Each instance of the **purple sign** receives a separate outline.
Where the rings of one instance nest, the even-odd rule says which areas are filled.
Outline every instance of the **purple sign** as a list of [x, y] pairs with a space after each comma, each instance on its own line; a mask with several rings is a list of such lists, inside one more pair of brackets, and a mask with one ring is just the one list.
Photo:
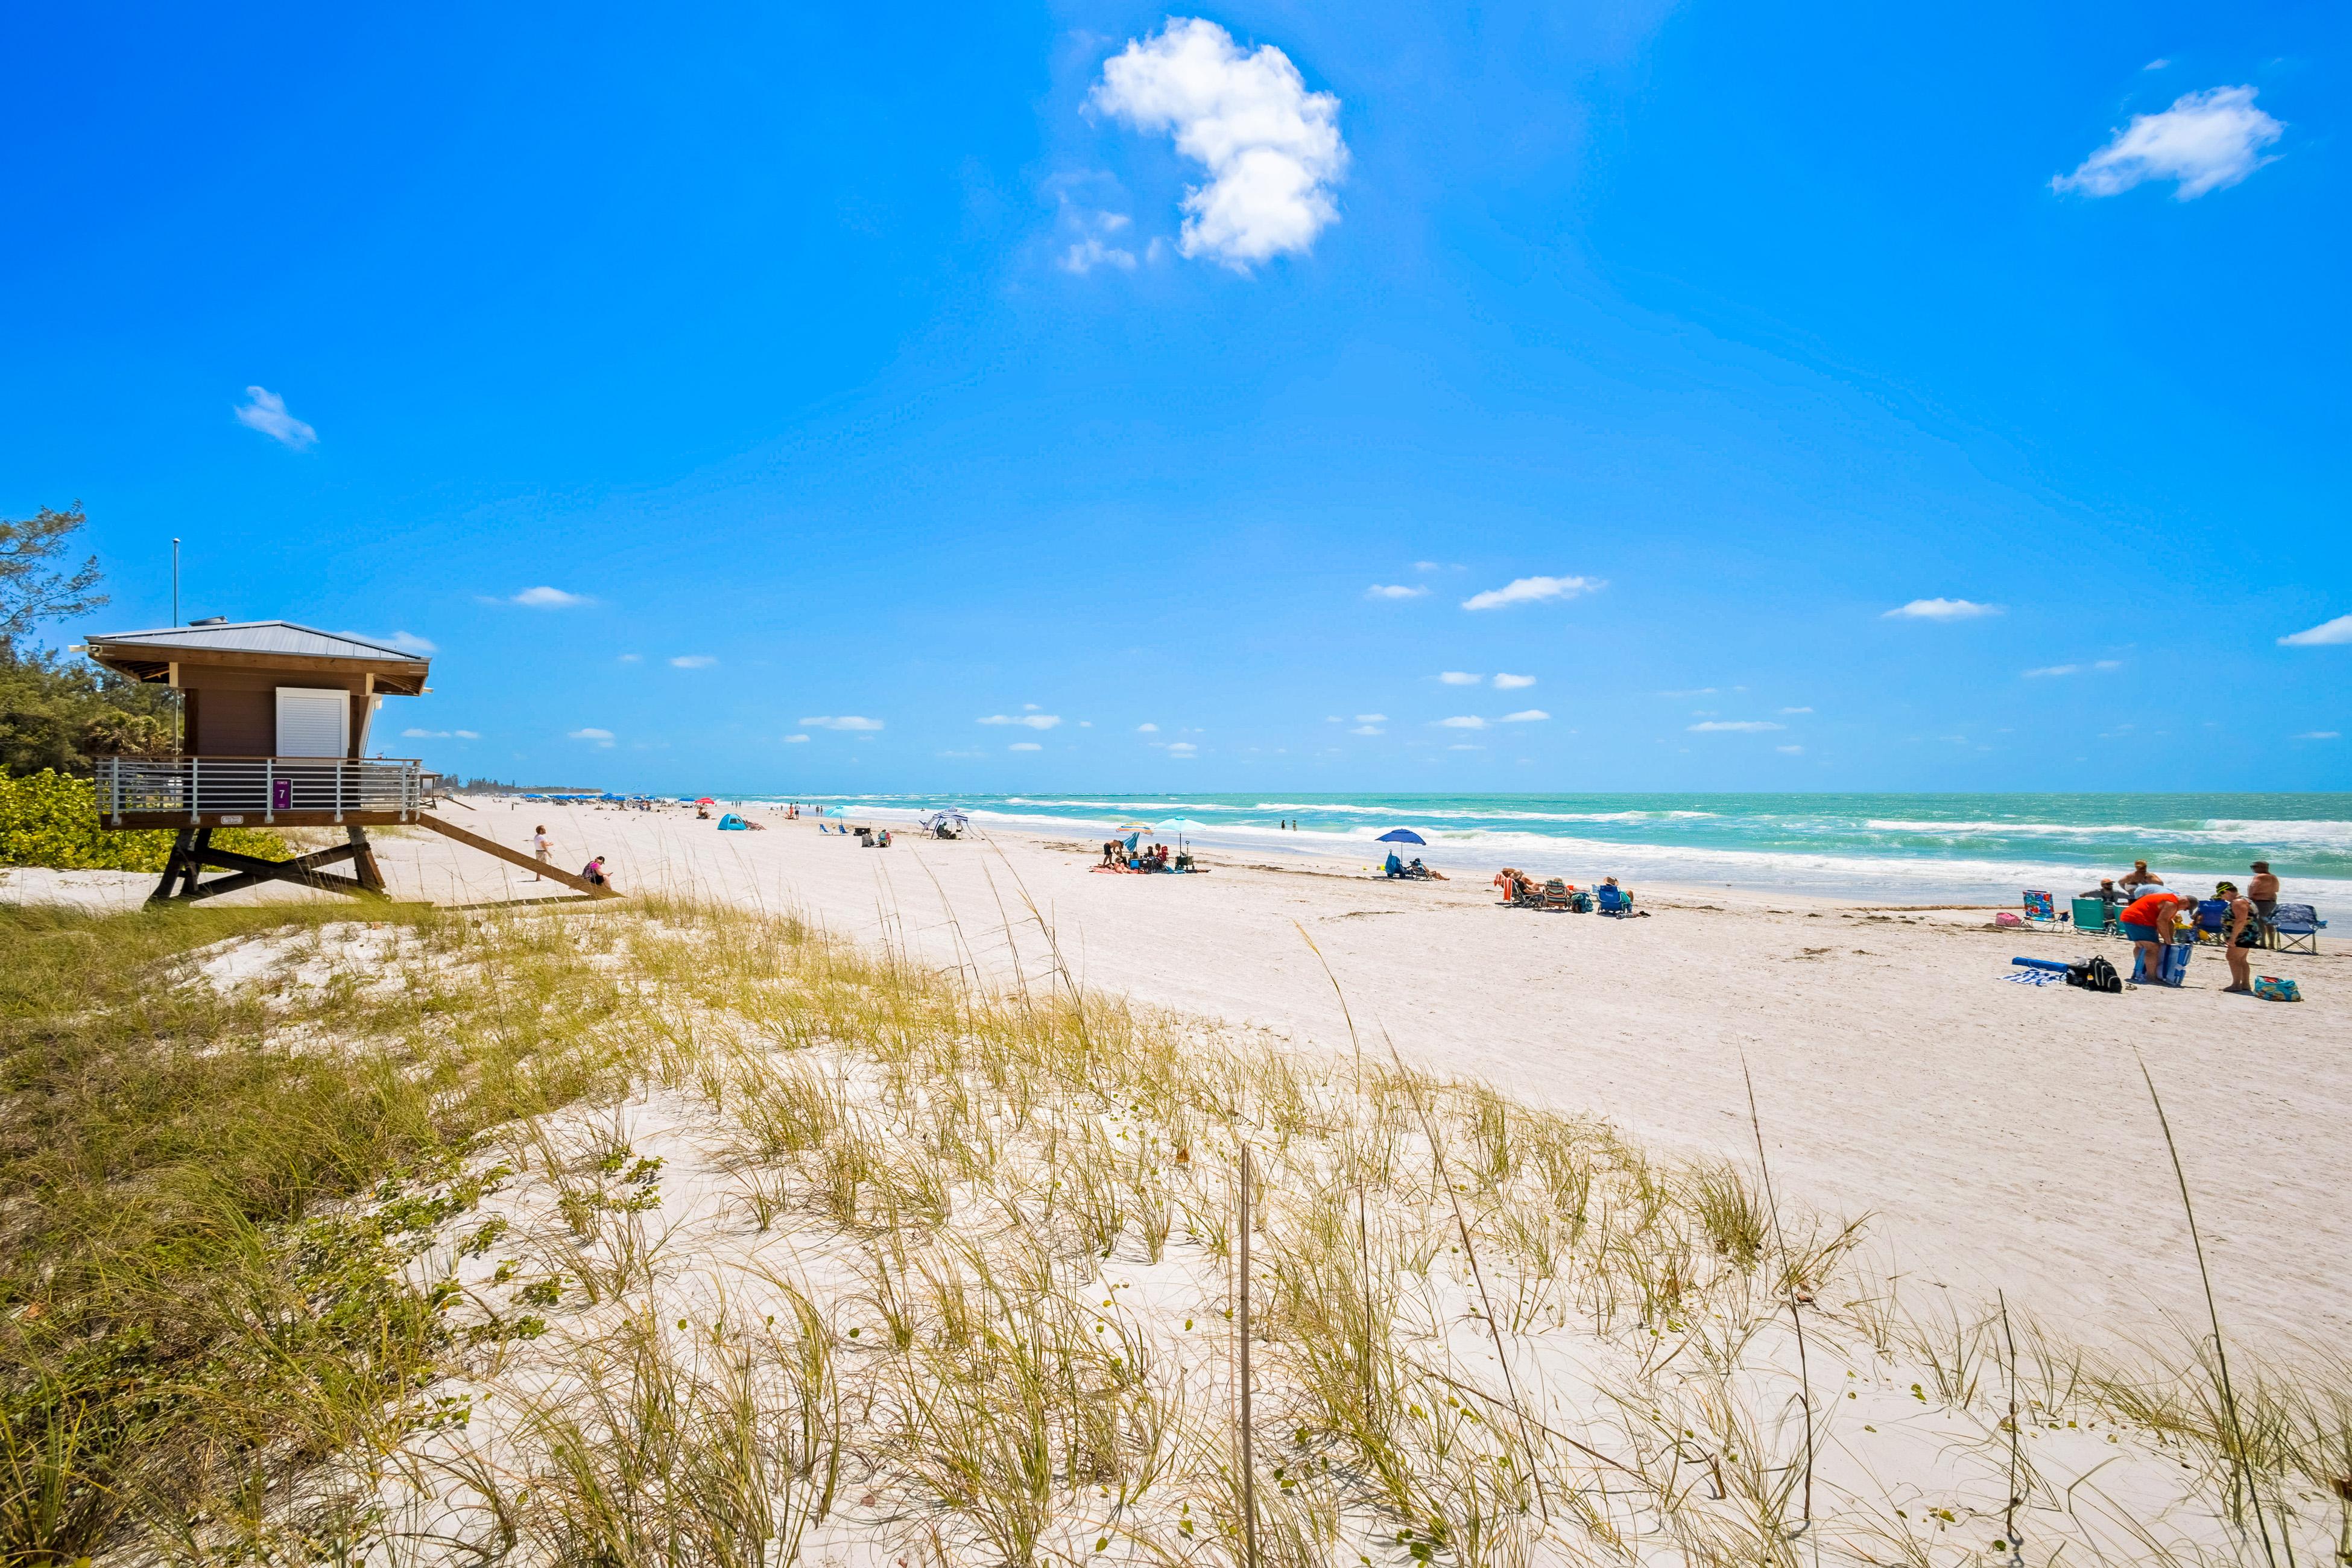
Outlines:
[[291, 779], [277, 778], [271, 781], [271, 810], [276, 811], [290, 810], [291, 806]]

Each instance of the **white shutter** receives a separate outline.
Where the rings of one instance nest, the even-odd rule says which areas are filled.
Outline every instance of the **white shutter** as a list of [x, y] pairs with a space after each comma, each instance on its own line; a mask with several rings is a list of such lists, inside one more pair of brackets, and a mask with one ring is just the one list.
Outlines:
[[278, 688], [276, 693], [276, 756], [287, 757], [341, 758], [347, 754], [350, 695], [341, 689]]

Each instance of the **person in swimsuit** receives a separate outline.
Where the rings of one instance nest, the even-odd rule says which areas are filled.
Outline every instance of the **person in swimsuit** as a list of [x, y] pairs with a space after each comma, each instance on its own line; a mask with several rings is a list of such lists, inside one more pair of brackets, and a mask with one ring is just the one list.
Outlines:
[[2147, 862], [2140, 860], [2134, 863], [2134, 868], [2121, 879], [2121, 886], [2128, 899], [2137, 899], [2147, 888], [2162, 886], [2162, 879], [2150, 872]]
[[2267, 922], [2274, 914], [2280, 889], [2279, 879], [2273, 874], [2268, 861], [2253, 862], [2249, 869], [2253, 873], [2244, 895], [2252, 905], [2256, 915]]
[[2252, 994], [2251, 951], [2261, 943], [2261, 923], [2252, 900], [2241, 895], [2235, 884], [2225, 881], [2216, 885], [2215, 898], [2228, 900], [2224, 931], [2226, 958], [2232, 981], [2223, 994]]

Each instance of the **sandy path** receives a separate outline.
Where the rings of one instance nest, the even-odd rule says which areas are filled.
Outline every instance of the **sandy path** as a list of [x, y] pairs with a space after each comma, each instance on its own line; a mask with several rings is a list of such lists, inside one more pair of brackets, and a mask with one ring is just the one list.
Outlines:
[[[1483, 886], [1366, 881], [1349, 863], [1223, 864], [1207, 878], [1093, 876], [1091, 852], [1051, 835], [995, 831], [993, 847], [901, 837], [886, 852], [819, 835], [809, 820], [726, 836], [688, 819], [570, 809], [549, 820], [567, 867], [604, 852], [622, 888], [658, 886], [804, 912], [848, 936], [899, 942], [929, 962], [975, 962], [993, 978], [1047, 975], [1045, 943], [1019, 902], [1025, 886], [1085, 984], [1344, 1050], [1348, 1039], [1330, 987], [1298, 929], [1311, 933], [1345, 986], [1360, 1026], [1385, 1029], [1409, 1061], [1494, 1082], [1522, 1097], [1600, 1112], [1658, 1148], [1754, 1160], [1740, 1063], [1751, 1067], [1768, 1145], [1783, 1193], [1843, 1215], [1868, 1214], [1877, 1254], [1898, 1261], [1915, 1310], [2008, 1292], [2011, 1303], [2095, 1340], [2163, 1332], [2166, 1317], [2202, 1314], [2187, 1229], [2132, 1047], [2138, 1045], [2163, 1091], [2199, 1203], [2230, 1330], [2268, 1348], [2352, 1341], [2352, 1011], [2343, 948], [2264, 965], [2301, 979], [2308, 1002], [2287, 1007], [2222, 996], [2220, 956], [2200, 953], [2188, 989], [2106, 995], [2002, 984], [2011, 954], [2075, 957], [2081, 939], [1984, 931], [1979, 915], [1885, 916], [1729, 891], [1643, 889], [1654, 918], [1627, 921], [1499, 910]], [[429, 835], [384, 841], [379, 856], [397, 889], [448, 902], [538, 893], [527, 875]], [[535, 819], [499, 804], [453, 820], [520, 845]]]

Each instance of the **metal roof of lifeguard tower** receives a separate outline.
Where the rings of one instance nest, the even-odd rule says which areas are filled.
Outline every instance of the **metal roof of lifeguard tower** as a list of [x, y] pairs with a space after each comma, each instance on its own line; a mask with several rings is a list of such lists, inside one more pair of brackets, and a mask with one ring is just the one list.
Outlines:
[[94, 661], [145, 683], [164, 680], [173, 662], [220, 665], [251, 664], [257, 668], [285, 670], [341, 667], [377, 674], [381, 689], [412, 695], [421, 690], [430, 667], [427, 657], [350, 635], [326, 632], [280, 619], [238, 623], [218, 622], [89, 636], [84, 644]]

